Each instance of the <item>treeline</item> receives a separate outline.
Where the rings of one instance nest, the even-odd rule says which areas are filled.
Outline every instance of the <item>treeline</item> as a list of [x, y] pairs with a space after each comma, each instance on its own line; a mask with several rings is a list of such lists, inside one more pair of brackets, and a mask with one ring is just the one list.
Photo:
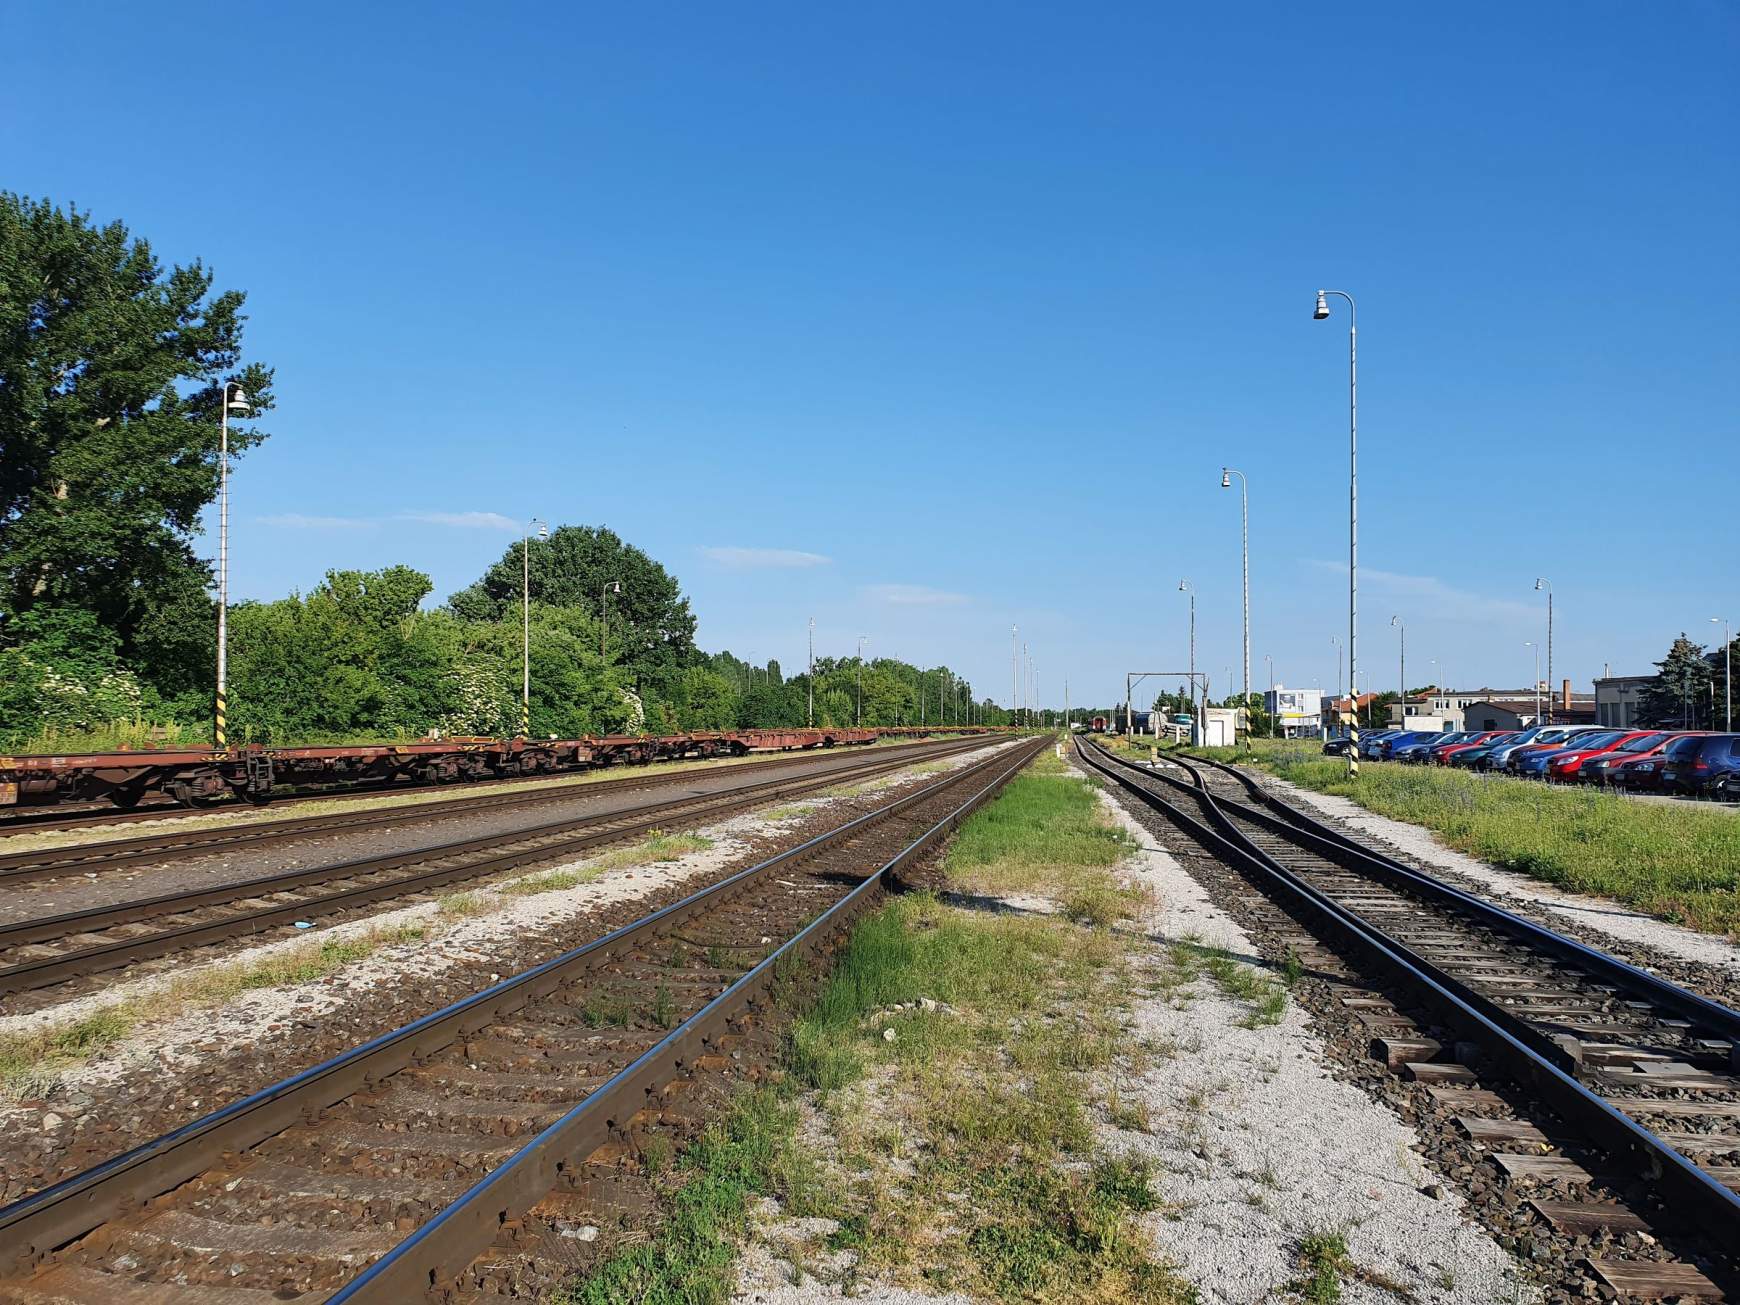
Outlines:
[[[218, 288], [202, 264], [166, 268], [124, 224], [0, 191], [0, 749], [75, 748], [210, 739], [217, 648], [213, 565], [194, 548], [200, 519], [218, 493], [220, 412], [229, 405], [228, 449], [233, 465], [268, 436], [258, 423], [274, 406], [272, 369], [243, 359], [244, 294]], [[523, 632], [529, 627], [531, 732], [557, 735], [795, 725], [836, 724], [1007, 718], [943, 667], [824, 660], [814, 682], [694, 647], [695, 619], [673, 575], [605, 528], [567, 527], [523, 550], [517, 543], [476, 582], [429, 611], [430, 578], [408, 567], [332, 572], [309, 593], [230, 608], [229, 721], [231, 738], [287, 743], [448, 734], [506, 734], [520, 728]], [[529, 571], [530, 612], [520, 603]]]
[[[675, 578], [643, 552], [601, 527], [561, 527], [548, 539], [514, 544], [480, 580], [429, 611], [430, 578], [404, 565], [373, 572], [332, 571], [310, 593], [232, 606], [229, 623], [229, 725], [232, 739], [286, 744], [446, 735], [505, 735], [520, 729], [523, 678], [529, 648], [530, 731], [535, 737], [800, 726], [812, 719], [821, 726], [1007, 722], [1006, 709], [973, 698], [971, 686], [947, 667], [922, 668], [893, 659], [818, 658], [814, 686], [803, 672], [787, 678], [777, 660], [756, 666], [727, 652], [708, 654], [693, 645], [694, 618]], [[66, 616], [63, 639], [27, 641], [0, 652], [0, 746], [19, 750], [34, 740], [117, 733], [184, 741], [209, 738], [210, 694], [167, 695], [87, 623]], [[522, 608], [522, 574], [529, 574], [530, 613]], [[207, 606], [205, 625], [215, 632], [215, 610]]]

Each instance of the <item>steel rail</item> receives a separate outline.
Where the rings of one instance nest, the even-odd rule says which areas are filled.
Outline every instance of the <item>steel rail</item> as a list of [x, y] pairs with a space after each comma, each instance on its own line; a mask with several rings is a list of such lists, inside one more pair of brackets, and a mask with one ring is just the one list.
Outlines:
[[1672, 983], [1612, 955], [1554, 931], [1365, 846], [1352, 837], [1275, 798], [1248, 775], [1216, 761], [1192, 757], [1190, 763], [1207, 765], [1236, 779], [1264, 805], [1260, 810], [1240, 805], [1247, 818], [1285, 836], [1301, 835], [1312, 844], [1312, 849], [1351, 870], [1369, 874], [1413, 894], [1459, 909], [1535, 948], [1546, 951], [1605, 982], [1611, 983], [1740, 1045], [1740, 1012]]
[[[551, 804], [640, 789], [665, 787], [717, 775], [757, 774], [781, 767], [799, 767], [824, 758], [845, 768], [862, 761], [867, 753], [827, 754], [768, 758], [724, 767], [701, 765], [683, 771], [634, 774], [604, 780], [583, 778], [585, 772], [542, 779], [536, 788], [504, 794], [487, 792], [395, 806], [260, 821], [241, 825], [172, 829], [149, 835], [0, 854], [0, 884], [18, 884], [130, 867], [137, 864], [162, 864], [244, 846], [248, 849], [324, 832], [344, 832], [412, 821]], [[973, 745], [953, 741], [901, 745], [872, 752], [876, 757], [950, 755]], [[520, 778], [504, 782], [528, 783], [527, 777]]]
[[[1516, 1018], [1316, 888], [1247, 839], [1202, 782], [1201, 773], [1186, 765], [1193, 785], [1158, 774], [1078, 743], [1078, 754], [1085, 763], [1139, 797], [1256, 882], [1271, 885], [1285, 908], [1310, 930], [1353, 949], [1365, 961], [1420, 997], [1445, 1025], [1463, 1031], [1506, 1073], [1532, 1090], [1615, 1161], [1656, 1186], [1710, 1232], [1731, 1244], [1740, 1234], [1740, 1195], [1736, 1195], [1652, 1132], [1610, 1105], [1541, 1050], [1538, 1036], [1518, 1036]], [[1203, 805], [1215, 827], [1205, 824], [1160, 793], [1162, 784], [1191, 792]]]
[[[977, 802], [1028, 763], [1044, 743], [1035, 741], [996, 754], [717, 882], [651, 914], [331, 1058], [0, 1209], [0, 1271], [17, 1273], [114, 1217], [197, 1176], [229, 1155], [239, 1154], [541, 998], [604, 962], [610, 955], [695, 916], [744, 891], [778, 867], [806, 858], [956, 786], [997, 770], [998, 777], [969, 801]], [[724, 999], [743, 1001], [746, 988], [742, 979], [587, 1098], [610, 1103], [594, 1107], [586, 1118], [611, 1124], [632, 1114], [615, 1107], [631, 1102], [630, 1088], [649, 1083], [654, 1051], [664, 1078], [682, 1067], [699, 1031], [716, 1026]], [[407, 1243], [392, 1254], [395, 1276], [408, 1264]], [[749, 973], [766, 977], [766, 961]], [[888, 866], [866, 879], [880, 882]], [[476, 1187], [459, 1200], [475, 1202]], [[527, 1147], [508, 1162], [521, 1161]], [[440, 1215], [447, 1230], [454, 1222]]]
[[15, 948], [112, 927], [145, 918], [175, 916], [204, 906], [238, 903], [300, 888], [562, 835], [558, 842], [506, 851], [487, 858], [230, 915], [24, 961], [0, 969], [0, 994], [33, 989], [229, 937], [246, 935], [312, 915], [324, 915], [533, 864], [659, 828], [675, 816], [718, 816], [778, 798], [869, 777], [912, 764], [910, 757], [882, 758], [819, 774], [781, 777], [706, 795], [643, 803], [633, 807], [379, 857], [306, 868], [180, 893], [167, 894], [0, 926], [0, 948]]
[[568, 1166], [584, 1158], [680, 1073], [684, 1065], [707, 1045], [709, 1033], [755, 1002], [787, 957], [813, 954], [868, 906], [888, 879], [937, 843], [987, 801], [1046, 745], [1042, 740], [1000, 770], [994, 778], [857, 885], [849, 894], [790, 938], [688, 1020], [549, 1126], [435, 1217], [330, 1298], [328, 1305], [392, 1305], [417, 1298], [440, 1299], [506, 1223], [521, 1216], [555, 1186]]

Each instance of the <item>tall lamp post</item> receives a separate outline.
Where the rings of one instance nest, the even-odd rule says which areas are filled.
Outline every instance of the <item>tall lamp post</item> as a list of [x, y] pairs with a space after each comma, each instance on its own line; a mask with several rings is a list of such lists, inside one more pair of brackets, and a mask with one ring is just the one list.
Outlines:
[[1016, 720], [1016, 710], [1018, 694], [1017, 645], [1016, 637], [1018, 633], [1018, 627], [1012, 623], [1011, 630], [1011, 687], [1010, 720], [1012, 726]]
[[808, 621], [808, 659], [807, 682], [807, 719], [809, 728], [814, 728], [814, 665], [813, 644], [815, 621], [812, 616]]
[[540, 539], [547, 539], [549, 535], [547, 524], [535, 516], [528, 522], [522, 545], [522, 706], [519, 732], [522, 738], [529, 738], [529, 544], [533, 526], [537, 526], [537, 534]]
[[1542, 725], [1541, 716], [1540, 661], [1540, 645], [1534, 641], [1525, 641], [1525, 646], [1534, 649], [1535, 701], [1535, 725]]
[[858, 639], [857, 666], [857, 697], [856, 718], [858, 726], [862, 727], [862, 684], [863, 650], [864, 645], [868, 640], [868, 636], [861, 635]]
[[1405, 623], [1399, 615], [1392, 615], [1391, 626], [1399, 628], [1400, 633], [1399, 690], [1400, 716], [1401, 722], [1405, 727], [1407, 713], [1406, 709], [1405, 644]]
[[[1357, 699], [1357, 450], [1357, 314], [1355, 300], [1346, 291], [1319, 289], [1313, 316], [1314, 320], [1326, 320], [1330, 315], [1326, 296], [1333, 294], [1346, 300], [1350, 313], [1349, 354], [1350, 404], [1350, 496], [1348, 693], [1351, 698]], [[1350, 775], [1358, 776], [1358, 730], [1356, 713], [1347, 755]]]
[[1552, 704], [1551, 682], [1553, 674], [1553, 594], [1550, 579], [1536, 578], [1534, 586], [1535, 591], [1545, 590], [1548, 596], [1547, 611], [1547, 650], [1546, 655], [1548, 688], [1547, 703], [1548, 724], [1551, 724]]
[[1181, 579], [1178, 588], [1180, 592], [1189, 592], [1189, 667], [1193, 712], [1195, 711], [1197, 689], [1195, 677], [1195, 602], [1196, 592], [1191, 582], [1187, 579]]
[[1276, 719], [1279, 714], [1279, 705], [1275, 692], [1275, 683], [1272, 655], [1265, 655], [1265, 661], [1267, 666], [1268, 686], [1268, 694], [1265, 705], [1274, 704], [1269, 712], [1270, 720], [1270, 738], [1276, 737]]
[[251, 402], [239, 383], [225, 381], [222, 387], [220, 401], [219, 513], [219, 595], [217, 619], [216, 679], [214, 709], [214, 744], [219, 751], [227, 748], [227, 619], [228, 499], [228, 450], [227, 431], [229, 414], [233, 411], [244, 414], [252, 411]]
[[1242, 691], [1246, 698], [1248, 707], [1250, 666], [1250, 615], [1248, 549], [1248, 480], [1243, 472], [1223, 466], [1221, 486], [1231, 488], [1230, 476], [1239, 476], [1241, 491], [1241, 550], [1243, 605], [1243, 670]]
[[601, 660], [607, 655], [606, 642], [608, 622], [608, 596], [613, 593], [619, 595], [622, 591], [621, 581], [606, 581], [601, 588], [601, 624], [600, 647]]
[[1724, 669], [1725, 699], [1725, 732], [1733, 732], [1732, 713], [1732, 622], [1726, 618], [1711, 617], [1711, 622], [1724, 624]]

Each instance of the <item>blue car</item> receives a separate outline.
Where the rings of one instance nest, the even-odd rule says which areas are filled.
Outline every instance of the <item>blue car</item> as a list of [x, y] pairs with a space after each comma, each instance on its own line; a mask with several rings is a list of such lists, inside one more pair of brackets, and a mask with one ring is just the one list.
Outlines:
[[1477, 737], [1476, 733], [1465, 731], [1447, 733], [1435, 733], [1424, 739], [1408, 742], [1393, 749], [1391, 759], [1412, 764], [1426, 763], [1433, 759], [1432, 753], [1437, 749]]
[[1377, 759], [1377, 750], [1382, 744], [1404, 732], [1397, 729], [1386, 729], [1364, 734], [1360, 738], [1359, 751], [1362, 758]]
[[1398, 731], [1390, 737], [1380, 742], [1374, 750], [1373, 755], [1377, 760], [1400, 760], [1397, 754], [1398, 750], [1406, 747], [1425, 744], [1442, 738], [1441, 731]]

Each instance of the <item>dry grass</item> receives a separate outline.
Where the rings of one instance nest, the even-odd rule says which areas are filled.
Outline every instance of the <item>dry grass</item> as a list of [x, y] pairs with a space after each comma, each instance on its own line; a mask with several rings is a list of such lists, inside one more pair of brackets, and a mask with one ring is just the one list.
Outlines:
[[302, 984], [325, 978], [387, 947], [424, 941], [429, 931], [418, 925], [372, 930], [349, 937], [331, 937], [299, 945], [263, 958], [197, 970], [146, 998], [105, 1006], [77, 1020], [48, 1025], [25, 1033], [0, 1035], [0, 1098], [18, 1100], [48, 1094], [65, 1070], [77, 1067], [121, 1040], [142, 1022], [170, 1020], [193, 1009], [220, 1006], [244, 992]]

